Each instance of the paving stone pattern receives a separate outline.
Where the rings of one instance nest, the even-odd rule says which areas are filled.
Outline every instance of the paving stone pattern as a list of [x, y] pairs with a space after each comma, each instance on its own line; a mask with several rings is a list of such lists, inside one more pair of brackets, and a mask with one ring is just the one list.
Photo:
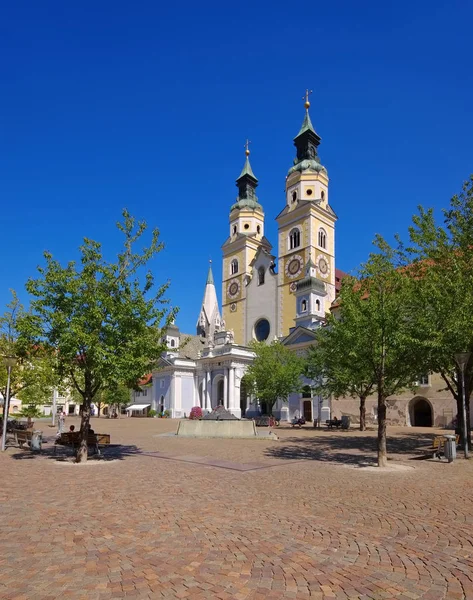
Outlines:
[[[50, 442], [41, 457], [12, 447], [0, 459], [1, 488], [0, 493], [0, 598], [11, 600], [154, 598], [265, 600], [282, 599], [326, 599], [473, 600], [473, 505], [471, 489], [473, 462], [459, 460], [450, 465], [429, 460], [412, 460], [433, 430], [390, 430], [393, 463], [413, 467], [404, 471], [382, 472], [359, 468], [374, 461], [375, 433], [279, 429], [280, 440], [208, 440], [180, 439], [160, 435], [177, 427], [174, 421], [154, 419], [93, 420], [95, 431], [112, 434], [112, 442], [123, 445], [106, 452], [104, 461], [91, 461], [86, 465], [71, 465], [66, 450], [53, 457]], [[43, 424], [42, 428], [49, 437], [52, 431]]]

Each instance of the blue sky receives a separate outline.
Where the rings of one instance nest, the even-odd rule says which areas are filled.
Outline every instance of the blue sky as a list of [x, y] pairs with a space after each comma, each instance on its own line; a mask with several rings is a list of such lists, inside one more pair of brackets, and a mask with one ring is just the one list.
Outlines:
[[274, 219], [284, 205], [284, 180], [294, 156], [293, 140], [303, 119], [302, 96], [306, 87], [312, 89], [311, 119], [322, 138], [319, 154], [330, 175], [330, 201], [337, 214], [337, 267], [350, 271], [367, 258], [375, 234], [404, 233], [418, 204], [442, 209], [473, 170], [472, 65], [473, 52], [470, 40], [473, 4], [467, 1], [354, 2], [343, 0], [322, 3], [242, 2], [171, 3], [145, 2], [18, 2], [3, 3], [0, 15], [0, 181], [2, 249], [0, 301], [2, 313], [12, 287], [27, 301], [23, 283], [33, 274], [46, 249], [62, 262], [75, 258], [83, 236], [99, 240], [110, 258], [120, 247], [114, 225], [124, 207], [160, 230], [167, 249], [150, 265], [159, 284], [170, 277], [169, 299], [181, 309], [178, 323], [184, 331], [193, 332], [201, 303], [209, 257], [213, 259], [216, 282], [221, 282], [221, 246], [228, 234], [228, 211], [236, 195], [235, 181], [244, 162], [244, 140], [250, 137], [252, 168], [260, 182], [258, 194], [266, 213], [266, 234], [275, 246], [277, 229]]

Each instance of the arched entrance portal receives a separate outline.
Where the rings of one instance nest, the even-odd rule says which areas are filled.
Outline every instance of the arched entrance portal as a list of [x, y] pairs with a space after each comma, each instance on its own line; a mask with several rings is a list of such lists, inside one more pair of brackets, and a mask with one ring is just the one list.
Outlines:
[[220, 379], [217, 384], [217, 406], [219, 406], [224, 404], [224, 380]]
[[246, 384], [243, 377], [241, 381], [240, 390], [240, 402], [241, 416], [244, 417], [247, 409], [247, 389]]
[[433, 416], [431, 404], [427, 400], [423, 398], [414, 398], [410, 403], [409, 409], [411, 425], [417, 427], [432, 427], [433, 423]]

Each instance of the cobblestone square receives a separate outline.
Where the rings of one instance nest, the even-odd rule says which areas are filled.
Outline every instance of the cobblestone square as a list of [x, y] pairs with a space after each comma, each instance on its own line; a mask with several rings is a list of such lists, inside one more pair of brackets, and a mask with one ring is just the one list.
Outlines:
[[[473, 598], [473, 506], [471, 490], [473, 463], [459, 459], [452, 464], [424, 459], [419, 451], [437, 431], [433, 429], [389, 429], [389, 449], [394, 470], [384, 471], [368, 468], [375, 460], [375, 432], [296, 430], [286, 426], [277, 430], [279, 441], [182, 439], [164, 435], [175, 430], [178, 422], [167, 419], [94, 419], [93, 426], [97, 433], [110, 433], [115, 447], [105, 451], [105, 458], [77, 466], [69, 462], [70, 451], [52, 453], [54, 430], [41, 423], [48, 440], [40, 457], [11, 446], [0, 458], [1, 492], [0, 598], [12, 600], [147, 598], [231, 599], [372, 599], [429, 600]], [[77, 419], [67, 419], [67, 424], [79, 424]]]

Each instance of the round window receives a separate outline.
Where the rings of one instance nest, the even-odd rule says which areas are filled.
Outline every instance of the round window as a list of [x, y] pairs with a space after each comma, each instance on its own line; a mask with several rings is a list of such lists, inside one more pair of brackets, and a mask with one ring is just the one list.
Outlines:
[[260, 319], [255, 325], [254, 329], [255, 337], [257, 341], [265, 341], [269, 337], [270, 329], [270, 322], [266, 319]]

